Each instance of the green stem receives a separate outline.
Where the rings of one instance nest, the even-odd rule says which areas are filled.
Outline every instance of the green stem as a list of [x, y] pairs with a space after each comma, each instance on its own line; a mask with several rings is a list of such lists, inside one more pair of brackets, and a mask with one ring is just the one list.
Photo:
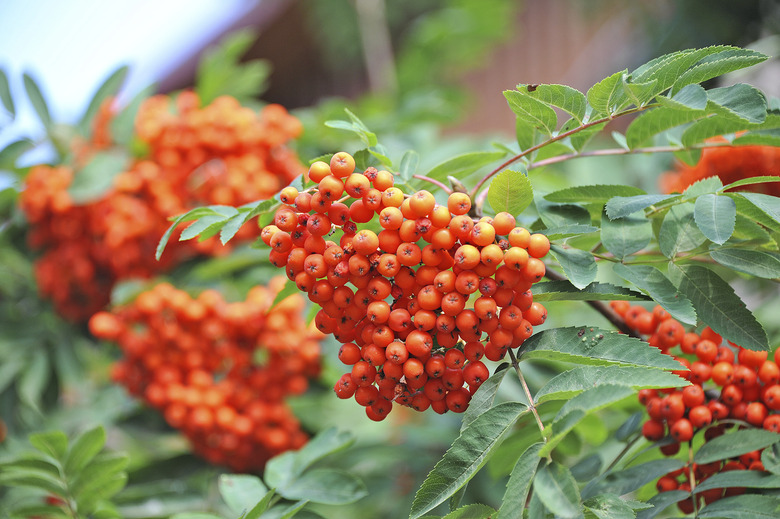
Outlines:
[[541, 420], [535, 405], [534, 400], [526, 381], [519, 366], [519, 363], [511, 348], [508, 351], [511, 361], [511, 363], [517, 375], [529, 403], [529, 407], [534, 415], [536, 422], [543, 440], [546, 444], [547, 439], [544, 433], [544, 426]]
[[639, 440], [643, 438], [641, 435], [636, 435], [633, 439], [629, 441], [621, 451], [612, 461], [609, 466], [605, 469], [604, 473], [607, 473], [613, 469], [626, 455], [636, 444]]

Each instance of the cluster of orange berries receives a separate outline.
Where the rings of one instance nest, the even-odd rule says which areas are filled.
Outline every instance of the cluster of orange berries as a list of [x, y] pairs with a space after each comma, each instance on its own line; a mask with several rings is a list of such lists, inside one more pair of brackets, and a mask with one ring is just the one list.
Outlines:
[[98, 338], [117, 342], [125, 356], [112, 367], [112, 378], [126, 387], [129, 392], [160, 411], [169, 425], [182, 431], [199, 454], [212, 463], [226, 465], [237, 471], [260, 470], [269, 458], [287, 450], [300, 448], [308, 439], [285, 402], [285, 396], [304, 393], [309, 379], [319, 374], [320, 342], [322, 334], [305, 324], [301, 316], [305, 301], [298, 295], [287, 297], [271, 309], [272, 302], [284, 283], [284, 278], [275, 278], [266, 287], [256, 286], [251, 289], [244, 302], [227, 303], [214, 289], [205, 291], [195, 298], [165, 282], [139, 294], [132, 304], [97, 313], [89, 321], [90, 330]]
[[[318, 186], [301, 192], [290, 186], [280, 191], [281, 205], [274, 218], [261, 232], [261, 239], [271, 248], [270, 260], [276, 267], [285, 268], [288, 277], [321, 308], [314, 318], [317, 328], [342, 342], [338, 357], [351, 368], [334, 386], [339, 398], [355, 398], [372, 420], [383, 420], [396, 402], [422, 412], [430, 408], [439, 413], [465, 411], [473, 393], [490, 375], [482, 359], [501, 360], [510, 348], [518, 348], [546, 318], [546, 309], [533, 299], [530, 288], [546, 274], [542, 259], [551, 247], [547, 237], [516, 226], [515, 217], [505, 212], [476, 220], [470, 216], [471, 200], [465, 193], [453, 192], [445, 205], [438, 205], [432, 193], [422, 190], [408, 196], [394, 184], [393, 173], [371, 167], [355, 173], [355, 160], [348, 153], [338, 152], [328, 164], [320, 160], [311, 165], [307, 177]], [[342, 234], [336, 241], [327, 240], [338, 228]], [[358, 229], [358, 224], [377, 224]]]
[[[727, 342], [707, 326], [699, 333], [689, 332], [658, 305], [652, 311], [621, 301], [610, 304], [631, 329], [648, 337], [649, 344], [676, 358], [686, 369], [675, 373], [693, 383], [683, 388], [645, 389], [639, 391], [639, 400], [646, 408], [650, 419], [643, 424], [642, 433], [650, 441], [660, 441], [668, 435], [673, 442], [660, 447], [665, 456], [678, 454], [681, 443], [690, 441], [696, 432], [704, 429], [705, 442], [722, 435], [733, 423], [717, 423], [722, 420], [731, 419], [780, 433], [780, 348], [774, 353], [774, 361], [768, 359], [768, 353], [748, 350]], [[692, 469], [698, 482], [716, 473], [731, 470], [763, 470], [759, 450], [737, 458], [681, 469], [659, 479], [657, 485], [658, 491], [691, 490], [689, 479]], [[706, 503], [745, 491], [739, 488], [725, 489], [720, 488], [702, 492], [701, 497]], [[693, 502], [689, 499], [679, 503], [680, 509], [687, 514], [693, 510]]]
[[[145, 155], [116, 176], [110, 189], [98, 199], [80, 203], [73, 200], [68, 190], [79, 176], [78, 166], [34, 166], [27, 178], [20, 204], [31, 226], [29, 240], [32, 247], [44, 251], [36, 264], [36, 275], [41, 293], [53, 301], [58, 311], [69, 320], [82, 321], [107, 305], [112, 286], [121, 279], [149, 277], [197, 254], [224, 254], [227, 250], [215, 239], [199, 242], [191, 241], [172, 244], [160, 263], [153, 258], [157, 244], [169, 225], [169, 218], [205, 204], [241, 205], [255, 200], [268, 198], [306, 170], [285, 143], [301, 134], [301, 123], [279, 105], [267, 105], [259, 114], [239, 105], [234, 98], [222, 97], [202, 108], [194, 92], [184, 92], [174, 100], [168, 96], [153, 96], [141, 106], [136, 122], [136, 136], [145, 148]], [[79, 143], [79, 163], [88, 163], [89, 154], [110, 146], [109, 118], [101, 109], [91, 143]], [[243, 226], [236, 240], [254, 237], [251, 226]]]

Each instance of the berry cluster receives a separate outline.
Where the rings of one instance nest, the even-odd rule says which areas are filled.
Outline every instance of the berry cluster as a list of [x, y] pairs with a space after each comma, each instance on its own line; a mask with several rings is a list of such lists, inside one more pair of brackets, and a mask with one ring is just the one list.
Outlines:
[[[645, 389], [639, 391], [639, 400], [646, 408], [650, 419], [643, 424], [642, 433], [650, 441], [660, 441], [668, 435], [672, 442], [660, 448], [665, 455], [677, 455], [681, 443], [689, 442], [698, 431], [705, 429], [704, 438], [708, 441], [724, 433], [727, 427], [733, 426], [733, 421], [745, 422], [745, 426], [761, 427], [774, 432], [780, 432], [780, 349], [775, 352], [774, 361], [768, 359], [768, 353], [748, 350], [725, 341], [708, 326], [699, 333], [688, 332], [660, 306], [656, 306], [652, 311], [621, 301], [611, 303], [612, 307], [634, 331], [648, 336], [648, 343], [673, 356], [688, 369], [676, 373], [693, 384], [683, 388]], [[724, 470], [764, 470], [760, 460], [760, 450], [732, 459], [701, 466], [693, 466], [664, 476], [657, 483], [658, 491], [691, 490], [689, 479], [692, 471], [697, 482]], [[745, 489], [715, 489], [701, 493], [702, 499], [709, 503], [722, 497], [741, 492]], [[688, 500], [680, 503], [680, 509], [687, 514], [693, 509], [693, 503]], [[733, 420], [725, 423], [717, 423], [727, 419]]]
[[[108, 303], [111, 288], [118, 280], [136, 277], [149, 277], [197, 254], [221, 254], [227, 251], [216, 239], [173, 243], [161, 262], [154, 261], [154, 250], [169, 224], [168, 218], [204, 204], [238, 205], [269, 197], [305, 170], [285, 143], [300, 134], [301, 124], [278, 105], [267, 105], [259, 115], [228, 97], [219, 98], [209, 105], [199, 109], [197, 94], [186, 92], [179, 95], [174, 102], [167, 96], [153, 96], [142, 105], [136, 123], [138, 139], [146, 149], [146, 155], [116, 176], [110, 189], [98, 199], [76, 204], [68, 191], [78, 177], [78, 165], [40, 166], [32, 168], [19, 202], [31, 226], [29, 237], [31, 246], [44, 252], [36, 263], [36, 275], [41, 293], [52, 299], [59, 313], [74, 321], [83, 321]], [[78, 144], [79, 163], [87, 162], [89, 154], [108, 146], [108, 116], [101, 110], [91, 142]], [[243, 226], [236, 239], [253, 237], [251, 226]]]
[[[321, 308], [314, 319], [318, 329], [342, 342], [338, 358], [352, 369], [338, 380], [334, 388], [339, 398], [355, 398], [372, 420], [383, 420], [391, 410], [393, 401], [422, 412], [429, 407], [439, 413], [465, 411], [473, 392], [489, 377], [489, 371], [481, 359], [501, 360], [510, 348], [518, 348], [546, 318], [546, 309], [532, 298], [530, 287], [545, 275], [545, 265], [541, 260], [551, 247], [547, 237], [516, 226], [514, 217], [508, 213], [475, 219], [470, 216], [471, 200], [465, 193], [453, 192], [445, 205], [438, 205], [432, 193], [422, 190], [408, 196], [395, 185], [392, 172], [370, 168], [359, 174], [352, 156], [339, 151], [328, 164], [319, 160], [311, 165], [307, 176], [318, 186], [301, 192], [290, 186], [280, 192], [282, 204], [276, 212], [273, 223], [262, 229], [261, 238], [271, 248], [270, 260], [276, 267], [284, 267], [289, 278]], [[326, 239], [338, 229], [341, 233], [338, 243]], [[359, 229], [358, 224], [378, 223], [379, 233], [367, 225]]]
[[297, 295], [286, 298], [271, 309], [272, 301], [284, 283], [283, 278], [275, 278], [267, 288], [254, 286], [244, 302], [226, 303], [218, 292], [209, 289], [194, 298], [168, 284], [160, 284], [138, 296], [132, 304], [96, 314], [89, 321], [90, 330], [97, 337], [118, 343], [125, 357], [112, 367], [112, 378], [126, 387], [128, 391], [162, 412], [169, 425], [182, 431], [198, 453], [212, 463], [226, 465], [237, 471], [259, 470], [269, 458], [284, 451], [301, 447], [308, 438], [283, 400], [287, 395], [304, 393], [308, 386], [308, 378], [318, 376], [321, 334], [302, 320], [303, 298]]

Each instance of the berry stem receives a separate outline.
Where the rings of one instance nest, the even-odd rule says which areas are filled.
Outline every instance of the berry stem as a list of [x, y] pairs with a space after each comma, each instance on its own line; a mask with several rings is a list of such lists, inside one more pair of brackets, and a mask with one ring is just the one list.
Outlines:
[[442, 190], [449, 195], [454, 191], [451, 188], [445, 184], [435, 179], [422, 175], [416, 174], [411, 177], [417, 179], [422, 180], [437, 186]]
[[695, 493], [695, 489], [697, 484], [696, 481], [694, 469], [694, 463], [693, 444], [692, 440], [689, 440], [688, 445], [688, 453], [689, 461], [688, 459], [689, 479], [691, 497], [693, 505], [693, 509], [694, 517], [698, 517], [698, 499]]
[[544, 426], [541, 420], [535, 405], [534, 400], [526, 381], [519, 366], [519, 363], [511, 348], [508, 351], [511, 361], [511, 363], [517, 375], [529, 403], [529, 406], [534, 416], [544, 442], [547, 443], [547, 438], [544, 433]]
[[[641, 337], [637, 333], [627, 326], [625, 322], [607, 305], [600, 301], [586, 301], [592, 308], [601, 314], [614, 326], [623, 333], [631, 337], [641, 339]], [[567, 280], [564, 276], [554, 271], [547, 269], [545, 275], [548, 279], [555, 280]]]

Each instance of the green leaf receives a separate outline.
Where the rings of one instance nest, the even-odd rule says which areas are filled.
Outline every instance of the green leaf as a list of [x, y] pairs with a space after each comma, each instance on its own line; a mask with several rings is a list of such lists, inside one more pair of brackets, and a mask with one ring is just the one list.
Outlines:
[[761, 91], [749, 85], [743, 83], [739, 83], [728, 87], [714, 88], [707, 91], [709, 101], [718, 105], [727, 111], [729, 115], [742, 119], [750, 123], [758, 124], [765, 121], [767, 114], [767, 106], [766, 99]]
[[577, 288], [582, 289], [594, 281], [598, 271], [595, 259], [591, 253], [584, 250], [572, 248], [567, 248], [557, 245], [552, 245], [550, 249], [550, 253], [562, 267], [569, 281]]
[[628, 265], [615, 263], [612, 268], [615, 273], [633, 284], [651, 297], [676, 319], [681, 322], [688, 324], [696, 324], [697, 320], [696, 313], [690, 300], [676, 288], [670, 280], [657, 268], [647, 265]]
[[307, 471], [287, 484], [276, 489], [277, 493], [283, 497], [290, 500], [301, 499], [306, 499], [312, 502], [333, 505], [340, 505], [355, 502], [368, 494], [366, 487], [360, 479], [349, 473], [335, 469], [321, 468]]
[[15, 116], [15, 108], [12, 96], [10, 90], [9, 82], [6, 74], [4, 70], [0, 69], [0, 101], [5, 108], [9, 114], [13, 119]]
[[537, 405], [550, 400], [568, 400], [588, 389], [604, 384], [619, 385], [629, 387], [635, 390], [645, 388], [665, 388], [689, 385], [685, 380], [671, 373], [660, 370], [634, 367], [612, 366], [579, 366], [563, 372], [550, 379], [535, 395], [535, 401]]
[[69, 449], [64, 461], [64, 469], [67, 474], [77, 473], [83, 469], [102, 449], [106, 440], [105, 430], [100, 425], [84, 432], [76, 438]]
[[128, 168], [130, 158], [124, 150], [114, 150], [110, 151], [103, 151], [95, 153], [89, 162], [80, 170], [76, 174], [68, 190], [70, 196], [76, 204], [86, 204], [103, 198], [113, 186], [114, 178]]
[[82, 135], [90, 135], [92, 123], [102, 104], [105, 100], [116, 95], [124, 83], [130, 68], [125, 65], [118, 68], [111, 73], [98, 88], [89, 103], [87, 108], [78, 125], [81, 131]]
[[504, 95], [508, 102], [510, 108], [516, 115], [520, 119], [547, 135], [552, 135], [555, 131], [557, 127], [557, 115], [554, 109], [546, 103], [517, 90], [506, 90]]
[[44, 473], [56, 478], [60, 476], [60, 466], [46, 459], [42, 459], [36, 452], [33, 456], [14, 459], [10, 461], [0, 462], [0, 468], [4, 472], [15, 472], [19, 474], [24, 472], [33, 473]]
[[671, 97], [661, 96], [656, 99], [663, 106], [680, 110], [702, 110], [706, 109], [708, 100], [707, 93], [704, 88], [697, 84], [685, 85], [681, 90]]
[[637, 411], [630, 416], [615, 432], [615, 438], [619, 441], [625, 442], [633, 435], [641, 430], [644, 419], [644, 415], [642, 411]]
[[718, 244], [723, 244], [730, 238], [734, 231], [736, 218], [736, 204], [732, 199], [726, 196], [721, 196], [713, 194], [706, 194], [696, 198], [694, 213], [694, 219], [701, 232], [711, 241]]
[[604, 247], [618, 258], [622, 259], [645, 248], [649, 244], [653, 234], [651, 222], [640, 212], [621, 218], [610, 219], [604, 211], [602, 218], [601, 237]]
[[645, 341], [633, 338], [617, 332], [600, 329], [596, 327], [566, 327], [544, 330], [533, 335], [522, 344], [520, 351], [523, 358], [543, 358], [547, 360], [570, 362], [587, 365], [603, 365], [620, 364], [630, 366], [642, 366], [668, 370], [679, 370], [683, 367], [672, 357], [662, 354], [658, 349], [648, 345]]
[[583, 300], [587, 301], [604, 300], [608, 301], [617, 300], [628, 300], [635, 301], [649, 299], [642, 294], [626, 288], [607, 283], [594, 282], [580, 289], [576, 287], [566, 280], [556, 280], [536, 283], [532, 286], [531, 290], [535, 301]]
[[747, 349], [757, 351], [768, 351], [769, 347], [766, 333], [761, 325], [735, 292], [731, 286], [710, 269], [696, 265], [687, 265], [679, 267], [681, 278], [679, 286], [680, 291], [690, 299], [700, 319], [717, 333], [736, 344]]
[[636, 516], [635, 508], [647, 509], [651, 508], [651, 505], [634, 501], [627, 501], [614, 494], [603, 494], [590, 498], [584, 502], [585, 509], [599, 519], [634, 519]]
[[455, 156], [437, 165], [426, 174], [427, 177], [443, 181], [449, 176], [454, 176], [458, 178], [462, 178], [488, 165], [492, 164], [506, 156], [506, 151], [481, 151], [479, 152], [471, 152]]
[[522, 94], [538, 100], [546, 104], [559, 108], [576, 120], [578, 124], [582, 124], [586, 111], [587, 105], [587, 101], [583, 93], [571, 87], [564, 85], [556, 84], [526, 85], [522, 84], [517, 86], [517, 90]]
[[729, 190], [733, 190], [738, 187], [755, 184], [763, 183], [780, 182], [780, 176], [756, 176], [754, 177], [742, 178], [727, 185], [722, 188], [721, 193]]
[[746, 453], [765, 448], [780, 441], [780, 435], [771, 431], [760, 429], [746, 429], [728, 433], [712, 439], [701, 446], [694, 456], [694, 462], [700, 464], [705, 464], [720, 460], [739, 456]]
[[221, 228], [220, 231], [220, 242], [224, 245], [228, 243], [237, 233], [243, 225], [253, 217], [251, 211], [243, 211], [227, 220]]
[[222, 95], [229, 95], [238, 99], [241, 104], [256, 98], [265, 90], [270, 70], [270, 66], [266, 61], [256, 60], [240, 62], [241, 57], [248, 51], [256, 39], [256, 35], [251, 30], [245, 29], [230, 34], [213, 47], [206, 50], [199, 62], [195, 82], [195, 88], [203, 106], [208, 105], [215, 99]]
[[694, 216], [695, 207], [692, 202], [673, 206], [665, 216], [661, 225], [658, 238], [660, 250], [668, 258], [673, 259], [678, 253], [694, 249], [704, 243], [707, 239], [696, 224]]
[[625, 217], [658, 203], [664, 201], [679, 197], [679, 195], [640, 195], [627, 197], [617, 196], [610, 199], [606, 205], [606, 212], [609, 218], [613, 219]]
[[170, 226], [160, 240], [156, 250], [156, 259], [159, 260], [171, 236], [181, 222], [196, 220], [206, 216], [220, 216], [226, 219], [235, 215], [237, 211], [234, 207], [228, 206], [216, 206], [211, 206], [195, 208], [175, 218]]
[[543, 196], [546, 200], [556, 203], [604, 203], [611, 198], [617, 196], [629, 197], [647, 194], [643, 190], [632, 186], [622, 185], [601, 185], [590, 185], [570, 187], [553, 192]]
[[530, 205], [533, 200], [533, 191], [530, 182], [525, 173], [509, 170], [504, 170], [495, 177], [490, 183], [487, 199], [494, 211], [497, 212], [506, 211], [513, 215], [519, 215]]
[[541, 229], [535, 232], [546, 235], [551, 241], [558, 240], [574, 236], [578, 236], [583, 234], [587, 234], [599, 231], [599, 228], [591, 225], [584, 225], [576, 224], [574, 225], [568, 225], [548, 228], [546, 229]]
[[568, 468], [554, 460], [539, 468], [533, 481], [533, 487], [534, 493], [547, 509], [557, 517], [564, 518], [575, 518], [581, 516], [580, 493], [577, 484]]
[[592, 86], [587, 93], [587, 100], [594, 110], [593, 117], [600, 115], [610, 115], [618, 111], [629, 102], [624, 89], [623, 78], [626, 74], [628, 70], [624, 70], [615, 73]]
[[109, 452], [101, 452], [84, 468], [71, 480], [71, 492], [77, 499], [84, 495], [89, 495], [94, 493], [94, 488], [102, 485], [105, 480], [121, 474], [128, 465], [129, 458], [126, 454]]
[[32, 446], [38, 450], [53, 457], [57, 460], [62, 460], [66, 454], [68, 443], [68, 439], [64, 432], [58, 431], [52, 431], [50, 432], [38, 433], [30, 435], [29, 440]]
[[496, 510], [493, 508], [483, 504], [470, 504], [453, 511], [446, 515], [441, 519], [490, 519], [495, 516]]
[[463, 415], [462, 422], [460, 430], [461, 432], [467, 427], [480, 415], [492, 407], [496, 395], [499, 387], [504, 377], [509, 370], [509, 363], [503, 363], [497, 367], [492, 376], [487, 379], [472, 396], [467, 409]]
[[591, 222], [591, 217], [589, 211], [583, 207], [573, 204], [555, 204], [547, 201], [543, 198], [539, 196], [534, 196], [534, 203], [541, 219], [547, 228], [568, 227], [572, 225], [581, 225], [590, 226]]
[[706, 112], [702, 110], [678, 109], [659, 107], [660, 108], [651, 109], [640, 115], [632, 121], [625, 133], [628, 146], [632, 149], [634, 149], [646, 143], [653, 136], [686, 123], [689, 123], [706, 116]]
[[776, 519], [780, 514], [780, 498], [773, 496], [769, 496], [750, 494], [724, 498], [707, 505], [699, 510], [698, 517], [704, 519]]
[[638, 107], [644, 106], [649, 101], [658, 93], [657, 85], [657, 81], [653, 80], [646, 82], [632, 82], [628, 81], [627, 77], [623, 75], [623, 87], [626, 94], [632, 103]]
[[276, 295], [272, 303], [270, 308], [273, 308], [277, 305], [282, 301], [288, 297], [299, 292], [296, 284], [291, 280], [287, 279], [283, 287]]
[[20, 377], [16, 380], [16, 385], [20, 400], [34, 409], [38, 410], [42, 396], [50, 377], [50, 364], [49, 357], [44, 354], [38, 354], [33, 356], [29, 361], [26, 368], [22, 371]]
[[419, 154], [413, 150], [408, 150], [403, 156], [401, 160], [398, 174], [404, 182], [409, 182], [414, 174], [416, 173], [419, 163]]
[[44, 127], [48, 130], [52, 125], [51, 117], [48, 106], [42, 93], [37, 83], [31, 76], [24, 72], [23, 79], [24, 87], [28, 97], [35, 111]]
[[706, 56], [689, 69], [677, 77], [672, 87], [673, 92], [679, 91], [684, 86], [689, 84], [700, 83], [718, 76], [763, 62], [769, 57], [759, 52], [747, 49], [732, 47], [710, 55]]
[[[780, 125], [780, 115], [774, 114], [767, 114], [765, 122], [758, 124], [750, 123], [743, 119], [731, 115], [728, 111], [711, 102], [709, 111], [714, 112], [713, 116], [695, 122], [684, 131], [681, 138], [682, 144], [686, 146], [697, 144], [711, 137], [748, 130], [756, 131], [777, 129]], [[732, 140], [732, 144], [749, 144], [751, 139], [746, 138], [740, 142], [741, 137]]]
[[182, 512], [170, 516], [170, 519], [223, 519], [221, 516], [209, 513], [197, 512]]
[[696, 486], [694, 493], [698, 493], [715, 488], [742, 487], [747, 488], [780, 488], [780, 476], [761, 471], [751, 470], [745, 470], [741, 471], [728, 471], [715, 474], [700, 482]]
[[761, 453], [761, 461], [765, 470], [774, 474], [780, 475], [780, 443], [776, 443], [765, 448]]
[[184, 241], [198, 237], [200, 241], [208, 238], [218, 233], [230, 218], [222, 215], [208, 215], [200, 218], [185, 228], [181, 233], [178, 241]]
[[410, 519], [416, 519], [446, 500], [473, 477], [499, 443], [503, 436], [511, 427], [523, 411], [527, 409], [525, 405], [513, 401], [499, 404], [478, 416], [460, 435], [430, 473], [417, 492], [411, 510]]
[[741, 134], [732, 141], [732, 144], [737, 145], [752, 145], [773, 146], [775, 147], [780, 146], [780, 129], [774, 128], [776, 129], [751, 131]]
[[572, 473], [576, 480], [581, 482], [591, 480], [601, 471], [603, 463], [599, 454], [598, 453], [594, 453], [588, 456], [587, 456], [571, 466]]
[[234, 514], [240, 514], [251, 507], [255, 506], [260, 496], [263, 496], [269, 491], [257, 476], [236, 474], [223, 474], [219, 476], [218, 485], [220, 494], [225, 502]]
[[0, 169], [11, 170], [15, 168], [18, 160], [23, 154], [31, 150], [35, 147], [34, 143], [28, 139], [20, 139], [7, 144], [0, 152]]
[[526, 506], [526, 501], [529, 493], [538, 467], [541, 462], [539, 455], [540, 451], [544, 445], [543, 443], [535, 443], [525, 450], [513, 468], [509, 478], [498, 515], [496, 519], [515, 519], [523, 516], [523, 511]]
[[741, 196], [769, 217], [775, 222], [780, 223], [780, 198], [768, 195], [757, 193], [741, 193], [737, 196]]
[[317, 460], [345, 449], [354, 443], [355, 437], [351, 432], [339, 430], [333, 427], [320, 432], [298, 451], [289, 451], [272, 458], [266, 465], [264, 475], [265, 483], [271, 488], [279, 488], [284, 487], [301, 474], [307, 468]]
[[135, 123], [136, 117], [141, 106], [145, 100], [157, 91], [157, 85], [152, 84], [139, 91], [121, 111], [111, 120], [109, 124], [112, 140], [118, 144], [127, 147], [131, 142], [135, 134]]
[[239, 519], [259, 519], [263, 513], [268, 509], [270, 505], [272, 500], [277, 493], [273, 490], [269, 490], [244, 516]]
[[35, 473], [31, 472], [20, 472], [14, 471], [0, 473], [0, 486], [7, 487], [5, 486], [24, 487], [43, 490], [56, 496], [61, 496], [66, 493], [66, 489], [60, 478], [52, 476], [46, 473], [39, 472]]
[[636, 515], [637, 519], [653, 519], [671, 505], [688, 498], [690, 495], [687, 491], [674, 490], [676, 491], [660, 492], [646, 502], [654, 507], [641, 511]]
[[697, 49], [688, 49], [674, 52], [658, 57], [639, 67], [631, 73], [631, 77], [636, 81], [646, 81], [653, 79], [658, 80], [658, 91], [659, 93], [664, 91], [675, 83], [681, 74], [706, 56], [730, 49], [737, 49], [737, 47], [723, 46], [712, 46], [707, 48]]
[[773, 252], [760, 250], [729, 248], [711, 250], [709, 253], [712, 258], [720, 264], [737, 271], [765, 279], [773, 279], [780, 278], [780, 254]]
[[582, 497], [586, 499], [604, 493], [611, 493], [617, 495], [622, 495], [636, 490], [648, 483], [683, 466], [683, 461], [676, 459], [660, 459], [647, 462], [622, 470], [609, 472], [587, 484], [582, 492]]

